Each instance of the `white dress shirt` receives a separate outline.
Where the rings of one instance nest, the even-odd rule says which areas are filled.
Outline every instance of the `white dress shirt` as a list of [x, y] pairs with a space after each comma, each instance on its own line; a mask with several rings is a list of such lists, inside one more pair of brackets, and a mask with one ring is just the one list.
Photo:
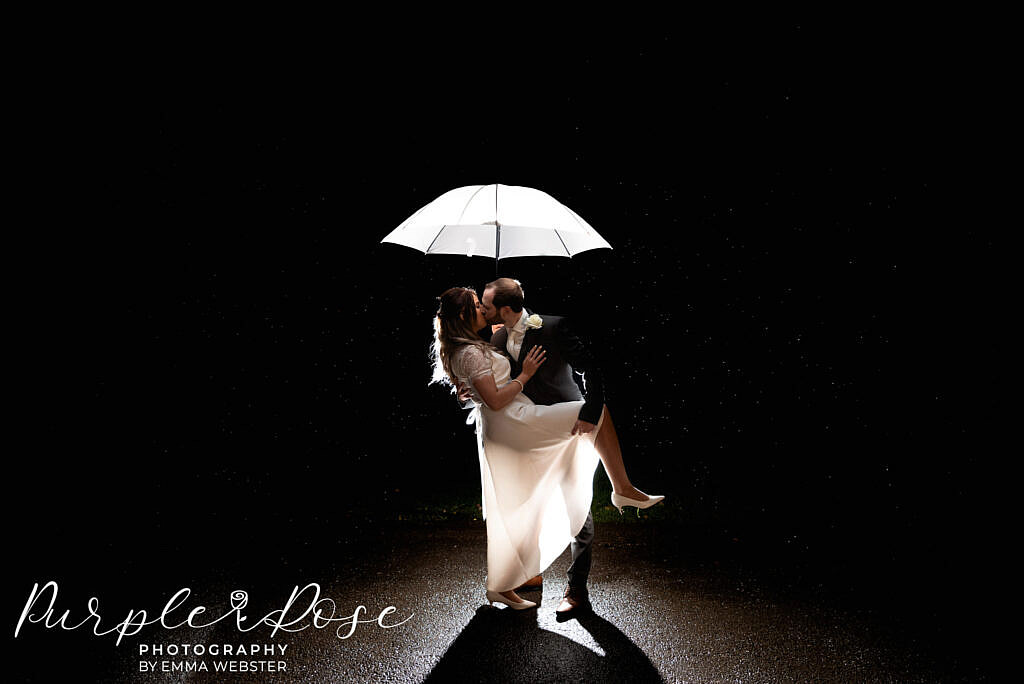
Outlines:
[[513, 327], [509, 329], [506, 344], [507, 350], [514, 360], [519, 361], [519, 356], [523, 339], [528, 328], [526, 322], [529, 315], [525, 307], [521, 313], [521, 317]]

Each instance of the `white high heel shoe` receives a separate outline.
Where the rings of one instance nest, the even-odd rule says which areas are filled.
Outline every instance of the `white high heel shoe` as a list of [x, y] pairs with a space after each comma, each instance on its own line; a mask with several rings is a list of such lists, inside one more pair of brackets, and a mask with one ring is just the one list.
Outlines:
[[639, 516], [639, 510], [648, 508], [656, 504], [664, 499], [664, 495], [649, 495], [649, 499], [644, 501], [632, 499], [618, 494], [613, 491], [611, 495], [612, 504], [617, 508], [622, 516], [624, 506], [633, 506], [637, 508]]
[[534, 607], [537, 605], [535, 602], [523, 599], [519, 602], [514, 602], [504, 596], [498, 592], [490, 590], [486, 590], [486, 597], [492, 606], [496, 601], [505, 604], [515, 610], [522, 610]]

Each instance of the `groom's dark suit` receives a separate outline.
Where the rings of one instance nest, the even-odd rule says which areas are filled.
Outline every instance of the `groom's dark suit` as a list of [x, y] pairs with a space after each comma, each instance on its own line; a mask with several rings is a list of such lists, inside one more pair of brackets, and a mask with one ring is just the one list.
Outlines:
[[[592, 353], [571, 330], [563, 317], [540, 315], [542, 322], [541, 327], [527, 330], [520, 345], [519, 358], [523, 359], [533, 346], [541, 345], [545, 352], [545, 361], [526, 385], [523, 391], [535, 404], [546, 405], [583, 399], [585, 402], [579, 413], [578, 419], [597, 425], [604, 405], [603, 383]], [[571, 544], [572, 562], [567, 572], [569, 586], [584, 592], [591, 565], [591, 548], [594, 535], [593, 517], [589, 511], [584, 526]], [[491, 336], [490, 343], [507, 352], [508, 328], [501, 328]], [[511, 374], [514, 378], [522, 369], [521, 362], [511, 358]]]

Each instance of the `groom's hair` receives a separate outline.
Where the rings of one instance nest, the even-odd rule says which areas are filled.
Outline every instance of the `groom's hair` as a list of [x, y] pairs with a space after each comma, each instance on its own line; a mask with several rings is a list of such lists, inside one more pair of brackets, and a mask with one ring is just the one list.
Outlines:
[[509, 306], [513, 312], [519, 313], [522, 311], [524, 302], [524, 294], [520, 281], [510, 278], [500, 278], [487, 284], [484, 289], [493, 289], [494, 293], [492, 303], [496, 310], [504, 306]]

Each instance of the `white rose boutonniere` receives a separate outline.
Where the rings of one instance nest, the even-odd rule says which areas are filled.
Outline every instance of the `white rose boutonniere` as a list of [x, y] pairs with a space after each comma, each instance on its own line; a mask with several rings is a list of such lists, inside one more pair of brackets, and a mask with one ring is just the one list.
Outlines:
[[529, 329], [537, 329], [541, 328], [543, 324], [543, 320], [540, 316], [536, 314], [531, 314], [526, 320], [526, 324]]

